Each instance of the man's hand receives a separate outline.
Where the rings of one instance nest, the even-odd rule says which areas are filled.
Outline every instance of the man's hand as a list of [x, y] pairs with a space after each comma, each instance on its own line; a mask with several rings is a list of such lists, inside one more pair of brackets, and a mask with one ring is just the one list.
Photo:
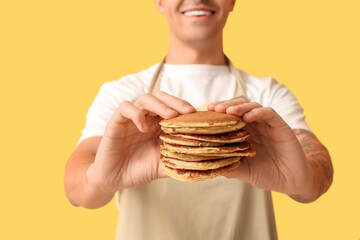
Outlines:
[[[73, 197], [69, 196], [70, 201], [77, 205], [85, 205], [89, 207], [98, 207], [107, 203], [112, 197], [116, 191], [126, 188], [140, 186], [162, 177], [166, 177], [159, 165], [160, 158], [160, 142], [159, 137], [160, 131], [159, 121], [162, 119], [167, 119], [175, 117], [180, 114], [190, 113], [196, 111], [189, 103], [185, 101], [165, 93], [161, 92], [155, 94], [144, 94], [133, 104], [127, 101], [122, 102], [107, 125], [104, 135], [95, 150], [92, 159], [88, 158], [83, 165], [82, 169], [85, 176], [77, 178], [72, 177], [70, 173], [77, 174], [82, 171], [76, 171], [74, 164], [69, 164], [67, 177], [73, 181], [67, 181], [70, 189], [69, 193], [81, 195], [81, 191], [71, 191], [72, 185], [81, 185], [79, 182], [83, 181], [84, 189], [90, 189], [84, 193], [89, 196], [86, 200], [87, 204], [82, 204], [81, 196]], [[69, 158], [69, 162], [80, 162], [81, 154], [76, 155]], [[79, 147], [85, 148], [80, 143]]]
[[117, 110], [108, 124], [104, 135], [98, 149], [94, 163], [89, 168], [87, 175], [88, 181], [107, 191], [116, 191], [120, 189], [139, 186], [146, 184], [158, 178], [168, 176], [162, 172], [159, 163], [159, 147], [161, 143], [159, 139], [160, 129], [159, 122], [162, 118], [167, 119], [175, 117], [179, 114], [189, 113], [196, 110], [190, 104], [182, 100], [162, 92], [153, 95], [147, 94], [142, 95], [134, 104], [126, 101], [122, 102]]
[[287, 194], [297, 200], [304, 202], [309, 202], [315, 200], [318, 196], [319, 180], [316, 171], [309, 162], [303, 148], [294, 132], [276, 112], [271, 107], [263, 107], [259, 104], [255, 102], [250, 102], [243, 98], [239, 98], [219, 103], [215, 103], [208, 105], [208, 110], [227, 113], [242, 117], [243, 121], [248, 123], [245, 128], [249, 131], [250, 135], [249, 141], [257, 152], [256, 156], [249, 158], [243, 158], [239, 167], [233, 170], [226, 175], [228, 177], [233, 177], [265, 190], [273, 190]]

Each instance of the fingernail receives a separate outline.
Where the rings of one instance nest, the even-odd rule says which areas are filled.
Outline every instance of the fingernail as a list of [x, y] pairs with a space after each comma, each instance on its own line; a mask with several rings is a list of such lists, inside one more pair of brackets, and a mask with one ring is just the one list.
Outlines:
[[219, 105], [222, 106], [226, 108], [230, 106], [226, 103], [223, 103]]
[[214, 103], [210, 103], [209, 105], [208, 103], [208, 108], [212, 108], [216, 105]]
[[192, 107], [188, 105], [183, 105], [183, 108], [185, 111], [192, 110]]
[[169, 108], [167, 108], [166, 111], [168, 113], [173, 113], [175, 111], [173, 109]]

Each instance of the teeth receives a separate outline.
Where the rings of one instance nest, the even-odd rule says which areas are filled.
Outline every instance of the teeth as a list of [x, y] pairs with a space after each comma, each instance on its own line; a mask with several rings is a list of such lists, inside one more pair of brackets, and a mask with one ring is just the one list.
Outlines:
[[209, 11], [200, 10], [196, 10], [194, 11], [188, 11], [183, 14], [186, 16], [207, 16], [211, 15], [211, 12]]

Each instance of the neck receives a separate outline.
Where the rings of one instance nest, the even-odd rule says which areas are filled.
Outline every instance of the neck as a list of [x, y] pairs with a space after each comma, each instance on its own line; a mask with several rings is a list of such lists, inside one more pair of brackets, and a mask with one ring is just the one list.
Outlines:
[[174, 37], [170, 36], [170, 42], [169, 51], [166, 57], [166, 63], [171, 64], [201, 64], [222, 65], [226, 64], [225, 54], [224, 56], [223, 50], [222, 35], [215, 41], [211, 40], [207, 41], [202, 41], [199, 43], [194, 42], [189, 44], [190, 43], [185, 43]]

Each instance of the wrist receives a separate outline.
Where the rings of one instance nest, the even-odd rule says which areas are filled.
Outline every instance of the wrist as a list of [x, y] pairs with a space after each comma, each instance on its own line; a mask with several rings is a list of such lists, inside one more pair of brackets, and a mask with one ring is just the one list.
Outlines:
[[89, 183], [88, 182], [86, 189], [86, 196], [87, 194], [86, 201], [85, 200], [83, 206], [89, 208], [97, 208], [101, 207], [105, 205], [112, 200], [113, 197], [115, 193], [114, 191], [106, 191], [93, 184]]
[[85, 175], [85, 196], [84, 201], [81, 205], [87, 208], [98, 208], [103, 206], [110, 202], [114, 195], [116, 191], [106, 188], [98, 181], [94, 179], [94, 177], [89, 177], [89, 173], [93, 164], [91, 164], [88, 169]]
[[315, 201], [317, 198], [316, 183], [316, 181], [313, 169], [309, 163], [309, 167], [308, 174], [306, 178], [297, 191], [294, 192], [290, 194], [288, 194], [291, 198], [299, 202], [304, 203], [309, 203]]
[[106, 180], [108, 176], [100, 176], [102, 175], [98, 173], [100, 172], [96, 170], [95, 163], [92, 163], [88, 168], [85, 175], [85, 180], [87, 187], [89, 191], [98, 192], [106, 195], [110, 194], [114, 194], [118, 189], [114, 189], [114, 188], [107, 185], [107, 181]]

